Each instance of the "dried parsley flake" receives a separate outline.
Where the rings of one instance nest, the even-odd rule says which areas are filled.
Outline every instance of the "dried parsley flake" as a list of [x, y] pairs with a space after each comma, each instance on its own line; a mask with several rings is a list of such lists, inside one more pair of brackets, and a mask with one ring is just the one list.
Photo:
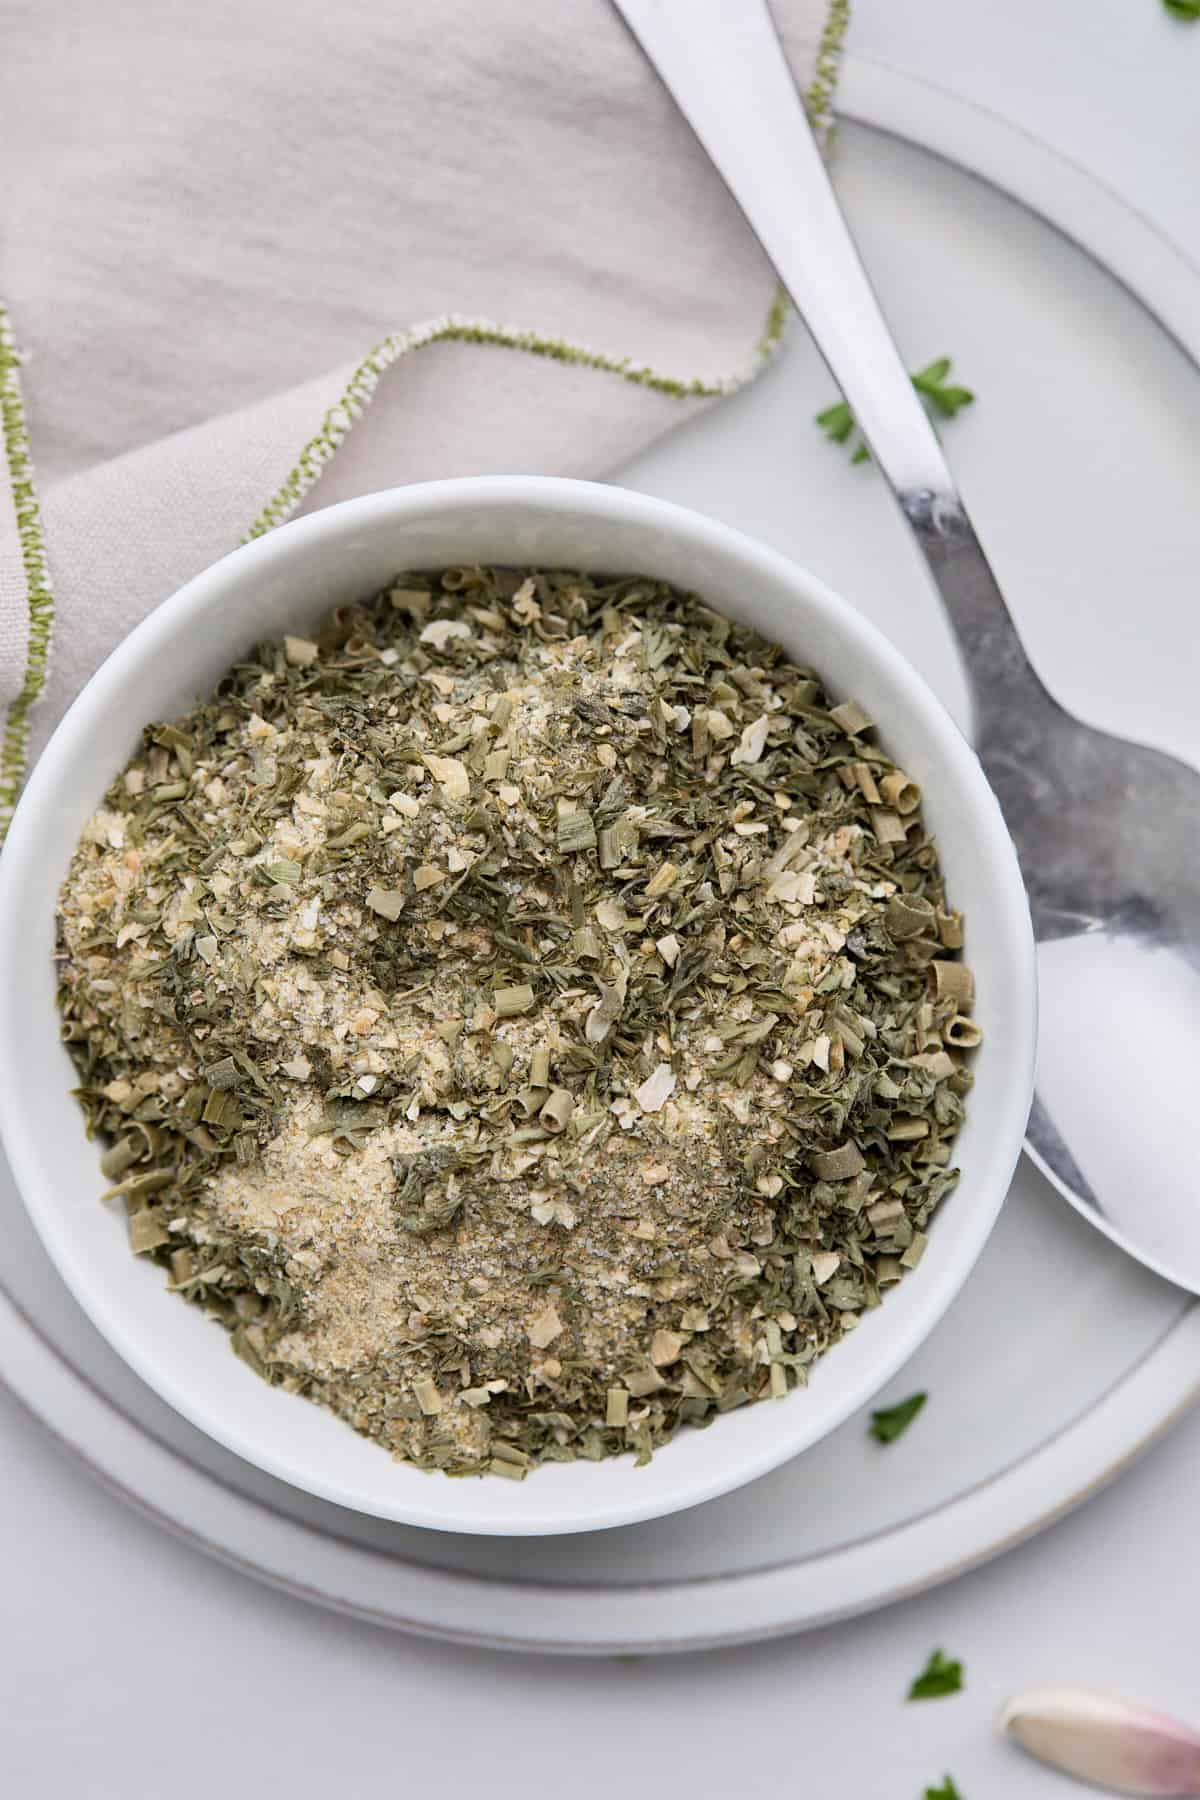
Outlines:
[[[873, 1411], [871, 1415], [870, 1434], [879, 1444], [890, 1444], [900, 1437], [914, 1421], [926, 1404], [927, 1396], [926, 1392], [919, 1392], [891, 1407]], [[913, 1244], [918, 1240], [914, 1237]]]
[[947, 1697], [963, 1690], [963, 1665], [961, 1661], [947, 1658], [939, 1648], [933, 1651], [925, 1667], [910, 1685], [907, 1698], [911, 1701]]
[[655, 580], [465, 568], [405, 575], [368, 603], [340, 608], [315, 634], [258, 647], [181, 720], [152, 726], [84, 832], [60, 900], [60, 1007], [90, 1129], [105, 1140], [104, 1176], [128, 1212], [131, 1248], [165, 1268], [172, 1290], [223, 1322], [240, 1357], [267, 1380], [325, 1405], [400, 1458], [431, 1469], [521, 1478], [539, 1463], [631, 1451], [643, 1461], [678, 1428], [803, 1385], [809, 1368], [921, 1257], [933, 1216], [956, 1178], [951, 1154], [970, 1080], [973, 988], [914, 784], [877, 744], [868, 714], [755, 634]]

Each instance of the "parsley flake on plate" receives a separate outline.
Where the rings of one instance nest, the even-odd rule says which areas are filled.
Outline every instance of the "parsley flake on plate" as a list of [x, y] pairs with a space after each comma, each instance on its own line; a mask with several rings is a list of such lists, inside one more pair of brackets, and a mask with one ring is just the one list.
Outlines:
[[927, 1394], [922, 1391], [915, 1394], [891, 1407], [872, 1411], [869, 1430], [872, 1437], [880, 1444], [890, 1444], [900, 1437], [913, 1422], [926, 1404]]
[[[952, 366], [950, 357], [940, 357], [910, 376], [913, 385], [932, 417], [951, 419], [976, 398], [972, 391], [947, 380]], [[857, 429], [853, 412], [845, 400], [839, 400], [815, 416], [815, 422], [834, 443], [847, 444]], [[1200, 12], [1200, 0], [1163, 0], [1164, 5], [1178, 16], [1195, 18]], [[860, 439], [850, 460], [856, 464], [871, 460], [867, 446]]]

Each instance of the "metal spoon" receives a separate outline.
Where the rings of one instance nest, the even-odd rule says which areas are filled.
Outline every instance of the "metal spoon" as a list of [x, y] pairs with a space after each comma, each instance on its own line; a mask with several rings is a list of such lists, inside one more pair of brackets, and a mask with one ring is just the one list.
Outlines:
[[910, 384], [840, 210], [764, 0], [613, 0], [715, 165], [776, 269], [847, 399], [926, 559], [958, 640], [972, 692], [976, 748], [1011, 829], [1030, 896], [1043, 990], [1037, 1093], [1026, 1137], [1030, 1156], [1082, 1215], [1151, 1268], [1200, 1293], [1200, 775], [1173, 757], [1085, 726], [1050, 696], [1029, 662], [928, 419]]

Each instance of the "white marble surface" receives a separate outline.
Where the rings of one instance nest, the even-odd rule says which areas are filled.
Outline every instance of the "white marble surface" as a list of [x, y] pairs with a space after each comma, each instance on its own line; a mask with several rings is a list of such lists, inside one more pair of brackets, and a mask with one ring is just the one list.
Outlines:
[[[923, 1787], [952, 1772], [965, 1800], [1051, 1800], [1063, 1785], [994, 1742], [988, 1721], [999, 1702], [1017, 1686], [1067, 1681], [1110, 1687], [1184, 1709], [1195, 1706], [1195, 1620], [1200, 1592], [1191, 1523], [1200, 1450], [1200, 1416], [1187, 1421], [1151, 1457], [1081, 1513], [982, 1572], [874, 1618], [776, 1645], [669, 1661], [563, 1663], [462, 1652], [393, 1637], [269, 1592], [172, 1541], [91, 1483], [10, 1400], [0, 1397], [0, 1788], [44, 1800], [207, 1795], [222, 1784], [311, 1796], [397, 1790], [504, 1796], [565, 1784], [582, 1800], [622, 1787], [647, 1794], [919, 1800]], [[1172, 24], [1156, 0], [1012, 0], [1001, 10], [934, 0], [859, 0], [853, 48], [964, 93], [1056, 143], [1163, 224], [1200, 260], [1195, 174], [1200, 143], [1200, 29]], [[905, 1683], [936, 1643], [967, 1660], [968, 1692], [950, 1701], [905, 1708]], [[774, 392], [751, 397], [766, 468], [780, 469], [793, 427], [785, 371]], [[738, 513], [758, 507], [757, 528], [784, 540], [788, 527], [786, 483], [765, 481], [757, 499], [743, 470]], [[978, 451], [976, 481], [986, 502], [987, 457]], [[725, 466], [714, 461], [711, 483], [717, 511]], [[737, 437], [713, 434], [713, 459]], [[930, 637], [931, 675], [943, 653]]]
[[[1071, 1789], [993, 1740], [990, 1717], [1014, 1688], [1069, 1679], [1195, 1709], [1197, 1575], [1193, 1531], [1200, 1416], [1083, 1512], [988, 1569], [872, 1619], [769, 1645], [667, 1660], [571, 1662], [464, 1651], [401, 1638], [268, 1591], [178, 1545], [87, 1481], [10, 1402], [0, 1397], [3, 1675], [0, 1685], [0, 1785], [31, 1800], [205, 1800], [222, 1786], [296, 1800], [385, 1795], [460, 1797], [566, 1793], [573, 1800], [683, 1795], [708, 1800], [919, 1800], [925, 1784], [952, 1772], [966, 1800], [1067, 1800]], [[903, 1689], [935, 1644], [966, 1658], [968, 1687], [961, 1698], [904, 1706]]]

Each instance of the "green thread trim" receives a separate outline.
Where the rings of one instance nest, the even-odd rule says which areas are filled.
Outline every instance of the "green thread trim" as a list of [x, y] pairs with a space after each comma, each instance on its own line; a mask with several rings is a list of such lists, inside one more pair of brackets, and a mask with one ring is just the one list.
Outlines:
[[781, 281], [776, 288], [762, 333], [755, 351], [756, 370], [769, 360], [781, 343], [792, 308], [790, 296]]
[[19, 376], [20, 360], [4, 304], [0, 301], [0, 430], [4, 443], [27, 592], [29, 623], [26, 668], [22, 687], [11, 703], [0, 739], [0, 844], [6, 834], [26, 769], [30, 711], [45, 687], [54, 619], [54, 605], [29, 446], [29, 440]]
[[[828, 157], [833, 147], [835, 128], [832, 108], [851, 11], [850, 0], [831, 0], [818, 44], [813, 79], [803, 98], [810, 126], [823, 152]], [[765, 360], [778, 347], [792, 309], [791, 298], [781, 281], [777, 286], [765, 329], [758, 348], [759, 360]]]
[[831, 0], [818, 46], [814, 76], [804, 100], [811, 126], [823, 148], [830, 149], [834, 131], [833, 104], [851, 12], [850, 0]]
[[[743, 375], [706, 381], [673, 377], [608, 354], [518, 328], [508, 328], [486, 321], [447, 317], [392, 334], [376, 345], [356, 368], [338, 401], [326, 412], [316, 433], [305, 445], [294, 467], [251, 525], [244, 541], [263, 535], [293, 513], [373, 399], [381, 377], [406, 354], [440, 343], [453, 342], [514, 350], [571, 366], [604, 372], [641, 388], [679, 400], [721, 397], [738, 389], [755, 371], [754, 367]], [[755, 354], [755, 365], [777, 347], [783, 321], [776, 298]]]

